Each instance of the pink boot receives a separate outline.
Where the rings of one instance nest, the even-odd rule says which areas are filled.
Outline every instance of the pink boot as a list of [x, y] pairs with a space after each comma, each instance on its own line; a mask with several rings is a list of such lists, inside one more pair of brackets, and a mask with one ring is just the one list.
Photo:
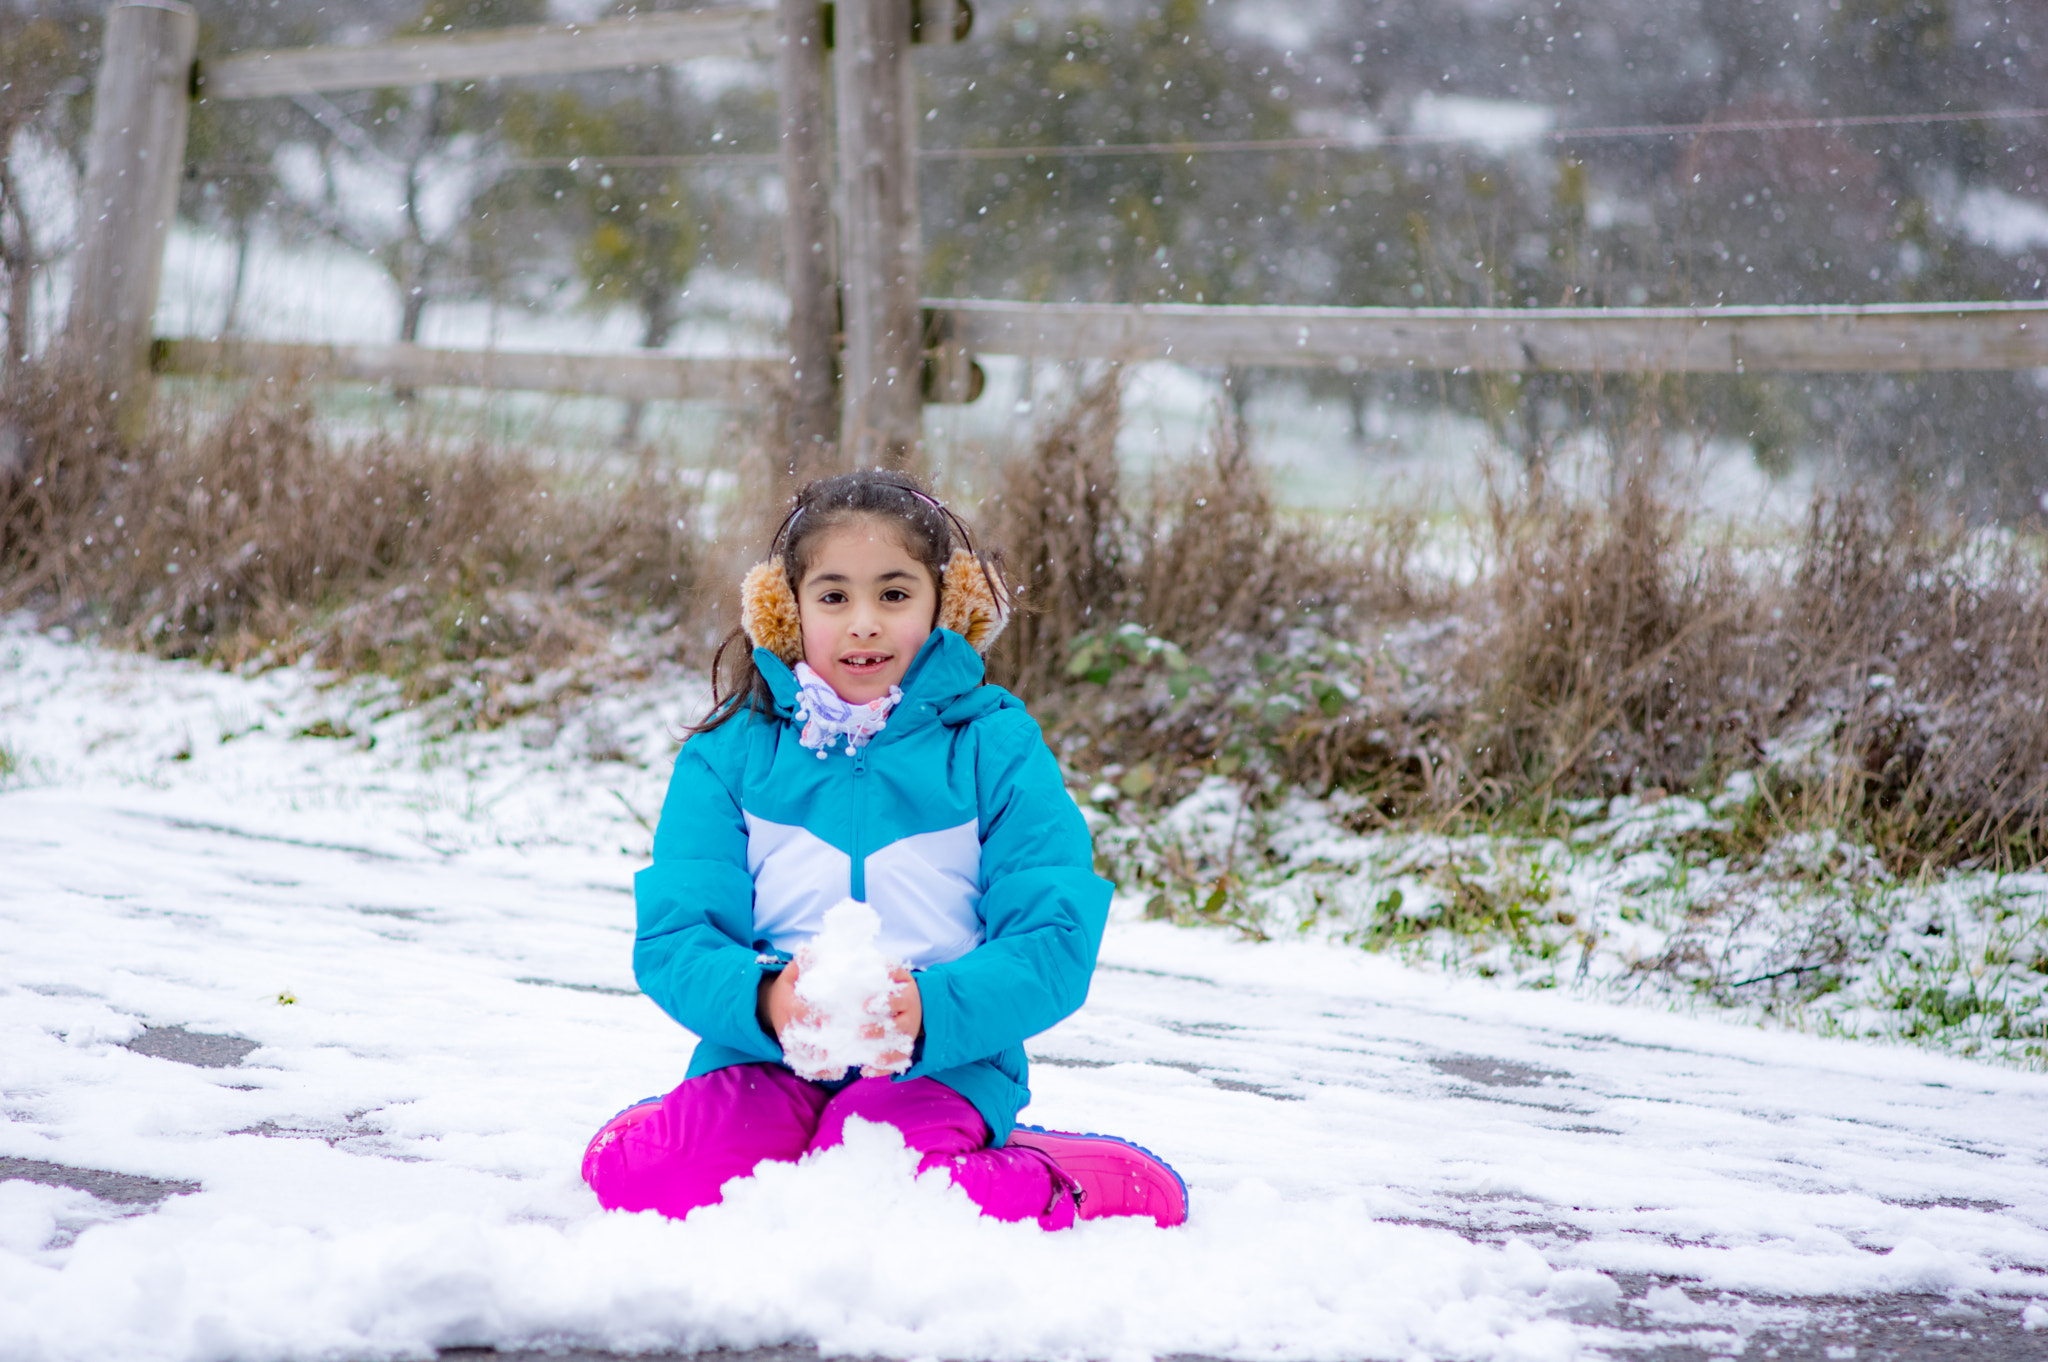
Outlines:
[[1184, 1224], [1188, 1213], [1188, 1193], [1184, 1182], [1172, 1167], [1142, 1147], [1112, 1136], [1058, 1132], [1021, 1124], [1013, 1130], [1007, 1146], [1027, 1148], [1047, 1156], [1077, 1185], [1077, 1215], [1083, 1220], [1115, 1216], [1150, 1216], [1161, 1228]]

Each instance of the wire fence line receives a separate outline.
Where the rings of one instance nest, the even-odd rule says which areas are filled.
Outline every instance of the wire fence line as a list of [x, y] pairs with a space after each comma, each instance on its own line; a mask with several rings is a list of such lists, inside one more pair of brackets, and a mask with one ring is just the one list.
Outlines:
[[1324, 137], [1130, 143], [1098, 142], [1092, 145], [967, 148], [920, 148], [919, 158], [967, 160], [1036, 157], [1112, 156], [1137, 154], [1188, 155], [1289, 151], [1370, 152], [1385, 147], [1470, 144], [1491, 147], [1515, 143], [1566, 143], [1576, 141], [1640, 139], [1670, 136], [1822, 130], [1982, 121], [2010, 121], [2048, 118], [2048, 108], [1962, 112], [1931, 112], [1897, 115], [1872, 115], [1809, 119], [1756, 119], [1664, 124], [1640, 124], [1490, 132], [1372, 133], [1349, 140]]
[[[1271, 152], [1370, 153], [1382, 148], [1464, 144], [1491, 148], [1509, 145], [1716, 135], [1811, 131], [2048, 119], [2048, 107], [1804, 118], [1751, 119], [1472, 132], [1410, 133], [1371, 133], [1354, 138], [1308, 137], [1187, 141], [974, 147], [918, 147], [913, 154], [921, 161], [973, 161], [1019, 159], [1066, 159], [1127, 156], [1186, 156]], [[763, 167], [779, 166], [780, 153], [734, 151], [667, 155], [516, 157], [501, 163], [510, 171]], [[194, 165], [187, 172], [201, 179], [271, 173], [272, 168], [263, 164]]]

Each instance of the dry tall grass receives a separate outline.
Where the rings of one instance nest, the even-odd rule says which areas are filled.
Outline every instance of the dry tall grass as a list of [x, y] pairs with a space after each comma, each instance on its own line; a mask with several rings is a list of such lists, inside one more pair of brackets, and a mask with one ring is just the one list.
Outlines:
[[1213, 453], [1155, 483], [1137, 531], [1144, 548], [1131, 575], [1136, 618], [1157, 634], [1197, 651], [1224, 634], [1274, 635], [1360, 593], [1365, 585], [1328, 533], [1285, 518], [1276, 510], [1265, 478], [1230, 425], [1220, 423]]
[[1819, 821], [1870, 825], [1881, 841], [1939, 861], [1972, 858], [2003, 866], [2036, 864], [2048, 857], [2048, 583], [2038, 543], [1931, 521], [1918, 506], [1904, 501], [1882, 515], [1866, 501], [1847, 499], [1814, 508], [1783, 621], [1786, 648], [1795, 658], [1783, 704], [1790, 713], [1802, 710], [1819, 754], [1799, 792]]
[[1001, 547], [1018, 592], [1016, 614], [991, 658], [991, 671], [1026, 698], [1045, 695], [1064, 685], [1068, 643], [1085, 629], [1118, 622], [1129, 586], [1124, 568], [1132, 534], [1114, 445], [1120, 423], [1120, 384], [1114, 376], [1085, 391], [1023, 458], [1007, 466], [992, 509], [992, 540]]
[[1008, 465], [993, 507], [993, 535], [1021, 587], [1019, 616], [999, 644], [992, 669], [1026, 697], [1047, 698], [1070, 684], [1067, 668], [1072, 642], [1086, 632], [1133, 621], [1187, 649], [1201, 649], [1225, 633], [1277, 634], [1301, 618], [1362, 594], [1364, 577], [1329, 538], [1278, 513], [1264, 478], [1225, 422], [1210, 454], [1172, 469], [1141, 496], [1127, 492], [1114, 447], [1121, 417], [1119, 378], [1114, 373], [1088, 390], [1047, 429], [1027, 456]]
[[[1276, 508], [1257, 467], [1229, 438], [1141, 490], [1128, 487], [1115, 456], [1120, 397], [1113, 381], [1089, 391], [1012, 467], [982, 521], [1025, 591], [991, 670], [1026, 695], [1077, 776], [1115, 779], [1126, 796], [1156, 803], [1218, 773], [1272, 794], [1293, 786], [1343, 791], [1354, 822], [1552, 820], [1561, 799], [1716, 791], [1733, 770], [1757, 771], [1774, 827], [1837, 828], [1873, 843], [1895, 864], [2036, 865], [2048, 857], [2048, 588], [2038, 539], [1986, 534], [1904, 502], [1819, 501], [1801, 535], [1771, 551], [1738, 552], [1656, 498], [1647, 477], [1617, 479], [1606, 502], [1577, 501], [1538, 483], [1492, 499], [1485, 522], [1487, 569], [1476, 583], [1455, 584], [1431, 569], [1416, 519], [1395, 513], [1339, 529], [1292, 520]], [[570, 484], [483, 447], [451, 452], [391, 437], [343, 445], [320, 435], [303, 401], [258, 398], [196, 435], [163, 428], [139, 452], [123, 453], [93, 405], [45, 387], [7, 414], [27, 436], [29, 471], [0, 491], [0, 610], [27, 606], [161, 653], [239, 664], [314, 656], [324, 667], [396, 675], [417, 699], [484, 677], [481, 721], [505, 717], [492, 689], [595, 650], [619, 624], [684, 623], [693, 642], [728, 591], [737, 546], [700, 538], [697, 494], [651, 464], [613, 484]]]
[[415, 698], [440, 693], [484, 660], [519, 680], [600, 645], [612, 623], [626, 616], [687, 614], [701, 556], [695, 525], [698, 494], [648, 465], [617, 486], [573, 486], [482, 446], [454, 453], [387, 435], [344, 445], [319, 434], [308, 403], [295, 395], [258, 393], [208, 429], [180, 433], [173, 414], [138, 451], [125, 453], [102, 435], [106, 424], [60, 386], [51, 386], [21, 405], [16, 418], [28, 432], [28, 469], [0, 508], [0, 608], [34, 607], [48, 620], [81, 623], [167, 656], [204, 656], [231, 665], [314, 656], [323, 667], [399, 676]]
[[[1987, 535], [1902, 502], [1881, 509], [1852, 497], [1816, 503], [1803, 534], [1771, 551], [1738, 551], [1653, 494], [1649, 451], [1630, 456], [1603, 501], [1577, 500], [1538, 481], [1490, 498], [1486, 515], [1487, 571], [1462, 589], [1430, 574], [1414, 519], [1394, 514], [1340, 531], [1291, 523], [1276, 512], [1258, 469], [1228, 442], [1157, 481], [1149, 499], [1123, 487], [1113, 455], [1117, 398], [1113, 386], [1094, 391], [1007, 474], [999, 531], [1025, 581], [1028, 615], [1006, 643], [1006, 667], [1076, 765], [1108, 772], [1134, 797], [1168, 800], [1211, 772], [1255, 780], [1264, 788], [1346, 789], [1357, 821], [1552, 819], [1560, 801], [1685, 791], [1712, 795], [1733, 770], [1758, 770], [1781, 825], [1840, 828], [1869, 839], [1903, 869], [1925, 862], [2033, 865], [2048, 857], [2048, 580], [2034, 540]], [[1164, 639], [1198, 664], [1174, 674], [1152, 664]], [[1080, 643], [1100, 684], [1078, 683], [1066, 665]], [[1111, 647], [1094, 641], [1121, 625], [1136, 629]]]
[[1657, 504], [1642, 479], [1628, 482], [1610, 507], [1495, 507], [1499, 561], [1490, 586], [1495, 618], [1484, 648], [1465, 655], [1477, 703], [1466, 740], [1479, 804], [1496, 807], [1551, 796], [1713, 789], [1731, 769], [1761, 767], [1784, 817], [1807, 825], [1857, 829], [1904, 866], [1971, 859], [2001, 866], [2038, 864], [2048, 853], [2048, 585], [2037, 544], [1934, 517], [1908, 498], [1881, 509], [1853, 495], [1815, 502], [1803, 534], [1783, 555], [1739, 566], [1726, 545], [1695, 541], [1682, 514]]
[[1539, 490], [1512, 501], [1494, 494], [1488, 507], [1493, 560], [1484, 592], [1472, 606], [1491, 613], [1485, 643], [1460, 659], [1467, 682], [1479, 696], [1470, 748], [1474, 796], [1495, 804], [1527, 788], [1578, 793], [1686, 786], [1703, 777], [1732, 732], [1750, 734], [1761, 613], [1770, 610], [1769, 594], [1736, 568], [1724, 546], [1694, 544], [1685, 516], [1658, 504], [1644, 475], [1624, 479], [1606, 504], [1571, 503]]

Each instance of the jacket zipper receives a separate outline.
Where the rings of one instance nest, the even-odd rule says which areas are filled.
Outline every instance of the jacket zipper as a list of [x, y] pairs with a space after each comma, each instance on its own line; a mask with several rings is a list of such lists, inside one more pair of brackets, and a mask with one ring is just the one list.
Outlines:
[[864, 806], [865, 747], [853, 753], [852, 822], [852, 850], [850, 872], [850, 897], [865, 903]]

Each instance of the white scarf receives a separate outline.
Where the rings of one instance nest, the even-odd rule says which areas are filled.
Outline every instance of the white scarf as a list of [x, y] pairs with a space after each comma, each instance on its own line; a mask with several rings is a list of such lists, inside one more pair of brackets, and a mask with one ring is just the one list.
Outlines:
[[799, 739], [802, 746], [815, 751], [820, 761], [826, 758], [837, 739], [844, 738], [850, 756], [884, 729], [888, 715], [902, 697], [901, 686], [892, 686], [887, 695], [858, 706], [844, 699], [805, 662], [799, 661], [794, 670], [800, 689], [794, 715], [804, 723]]

